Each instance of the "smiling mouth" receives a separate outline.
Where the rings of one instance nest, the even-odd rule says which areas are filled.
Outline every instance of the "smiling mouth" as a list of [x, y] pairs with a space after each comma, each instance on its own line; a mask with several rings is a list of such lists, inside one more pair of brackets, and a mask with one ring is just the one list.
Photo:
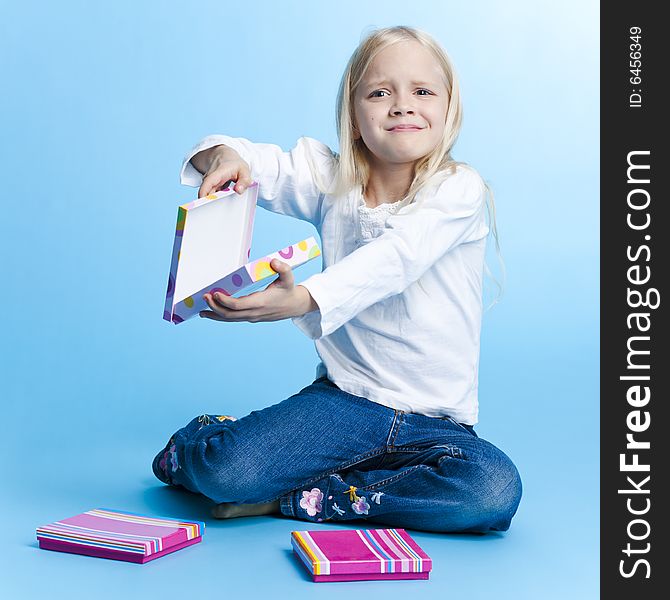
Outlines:
[[419, 127], [395, 127], [388, 130], [390, 132], [405, 132], [420, 131], [423, 129]]

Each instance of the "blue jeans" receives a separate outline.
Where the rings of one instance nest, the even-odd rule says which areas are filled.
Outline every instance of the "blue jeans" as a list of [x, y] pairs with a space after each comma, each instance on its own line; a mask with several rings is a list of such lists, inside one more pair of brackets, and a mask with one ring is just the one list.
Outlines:
[[205, 495], [217, 503], [263, 503], [279, 499], [282, 514], [311, 522], [363, 520], [392, 527], [441, 532], [479, 532], [507, 530], [521, 498], [521, 481], [515, 465], [501, 450], [477, 436], [473, 428], [447, 418], [436, 418], [392, 409], [343, 391], [326, 378], [321, 378], [286, 400], [235, 421], [213, 415], [198, 416], [172, 436], [165, 449], [153, 461], [154, 474], [163, 482]]

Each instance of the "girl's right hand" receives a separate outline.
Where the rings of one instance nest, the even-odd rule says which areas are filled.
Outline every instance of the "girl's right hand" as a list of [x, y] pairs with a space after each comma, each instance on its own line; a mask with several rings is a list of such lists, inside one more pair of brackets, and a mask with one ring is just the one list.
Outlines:
[[202, 182], [198, 192], [198, 198], [204, 197], [212, 193], [222, 190], [231, 182], [235, 181], [234, 191], [241, 195], [252, 182], [250, 168], [248, 164], [244, 161], [236, 151], [229, 147], [225, 146], [218, 146], [211, 149], [212, 154], [209, 168], [204, 174]]

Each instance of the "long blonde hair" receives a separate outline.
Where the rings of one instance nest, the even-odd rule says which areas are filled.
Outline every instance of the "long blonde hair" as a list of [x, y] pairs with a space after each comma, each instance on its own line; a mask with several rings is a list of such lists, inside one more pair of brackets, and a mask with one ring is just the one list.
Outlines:
[[[379, 53], [390, 45], [400, 42], [413, 41], [420, 43], [434, 55], [442, 70], [444, 83], [448, 94], [448, 103], [443, 137], [434, 149], [416, 163], [412, 182], [404, 199], [414, 203], [418, 193], [428, 184], [435, 185], [453, 173], [457, 165], [466, 164], [452, 159], [451, 151], [459, 135], [462, 122], [463, 112], [458, 79], [450, 58], [437, 41], [427, 33], [408, 26], [396, 26], [374, 30], [363, 39], [350, 58], [340, 81], [336, 104], [336, 123], [340, 150], [339, 154], [335, 154], [335, 171], [329, 185], [324, 185], [320, 177], [316, 177], [318, 186], [325, 192], [340, 195], [346, 194], [357, 186], [366, 186], [369, 176], [368, 156], [362, 138], [354, 139], [355, 122], [354, 107], [355, 93], [369, 67]], [[484, 265], [485, 271], [497, 285], [498, 293], [491, 306], [500, 298], [504, 286], [505, 270], [500, 251], [495, 215], [495, 206], [492, 191], [485, 182], [488, 220], [495, 242], [495, 249], [501, 268], [503, 282], [499, 282], [492, 274], [488, 266]], [[312, 172], [316, 175], [315, 168], [310, 164]]]
[[369, 165], [368, 158], [362, 138], [354, 139], [355, 120], [354, 111], [354, 96], [367, 70], [378, 54], [390, 45], [405, 41], [417, 41], [432, 52], [443, 71], [444, 83], [448, 93], [448, 105], [443, 138], [433, 151], [419, 160], [415, 166], [414, 177], [406, 196], [413, 199], [421, 188], [438, 173], [449, 172], [458, 164], [452, 159], [450, 152], [459, 134], [462, 120], [462, 106], [458, 81], [449, 57], [437, 42], [428, 34], [407, 26], [398, 26], [378, 29], [370, 33], [363, 39], [350, 58], [341, 80], [337, 98], [336, 121], [340, 150], [334, 184], [334, 193], [339, 194], [347, 192], [357, 185], [365, 186], [369, 176]]

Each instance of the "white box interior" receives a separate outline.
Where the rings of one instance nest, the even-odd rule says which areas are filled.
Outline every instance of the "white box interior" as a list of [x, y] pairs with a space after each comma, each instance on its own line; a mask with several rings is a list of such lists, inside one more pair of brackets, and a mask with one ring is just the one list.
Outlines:
[[243, 195], [233, 193], [188, 211], [184, 228], [175, 284], [174, 303], [179, 302], [208, 286], [247, 263], [247, 246], [245, 238], [248, 228], [248, 222], [255, 205], [253, 195], [247, 190]]

